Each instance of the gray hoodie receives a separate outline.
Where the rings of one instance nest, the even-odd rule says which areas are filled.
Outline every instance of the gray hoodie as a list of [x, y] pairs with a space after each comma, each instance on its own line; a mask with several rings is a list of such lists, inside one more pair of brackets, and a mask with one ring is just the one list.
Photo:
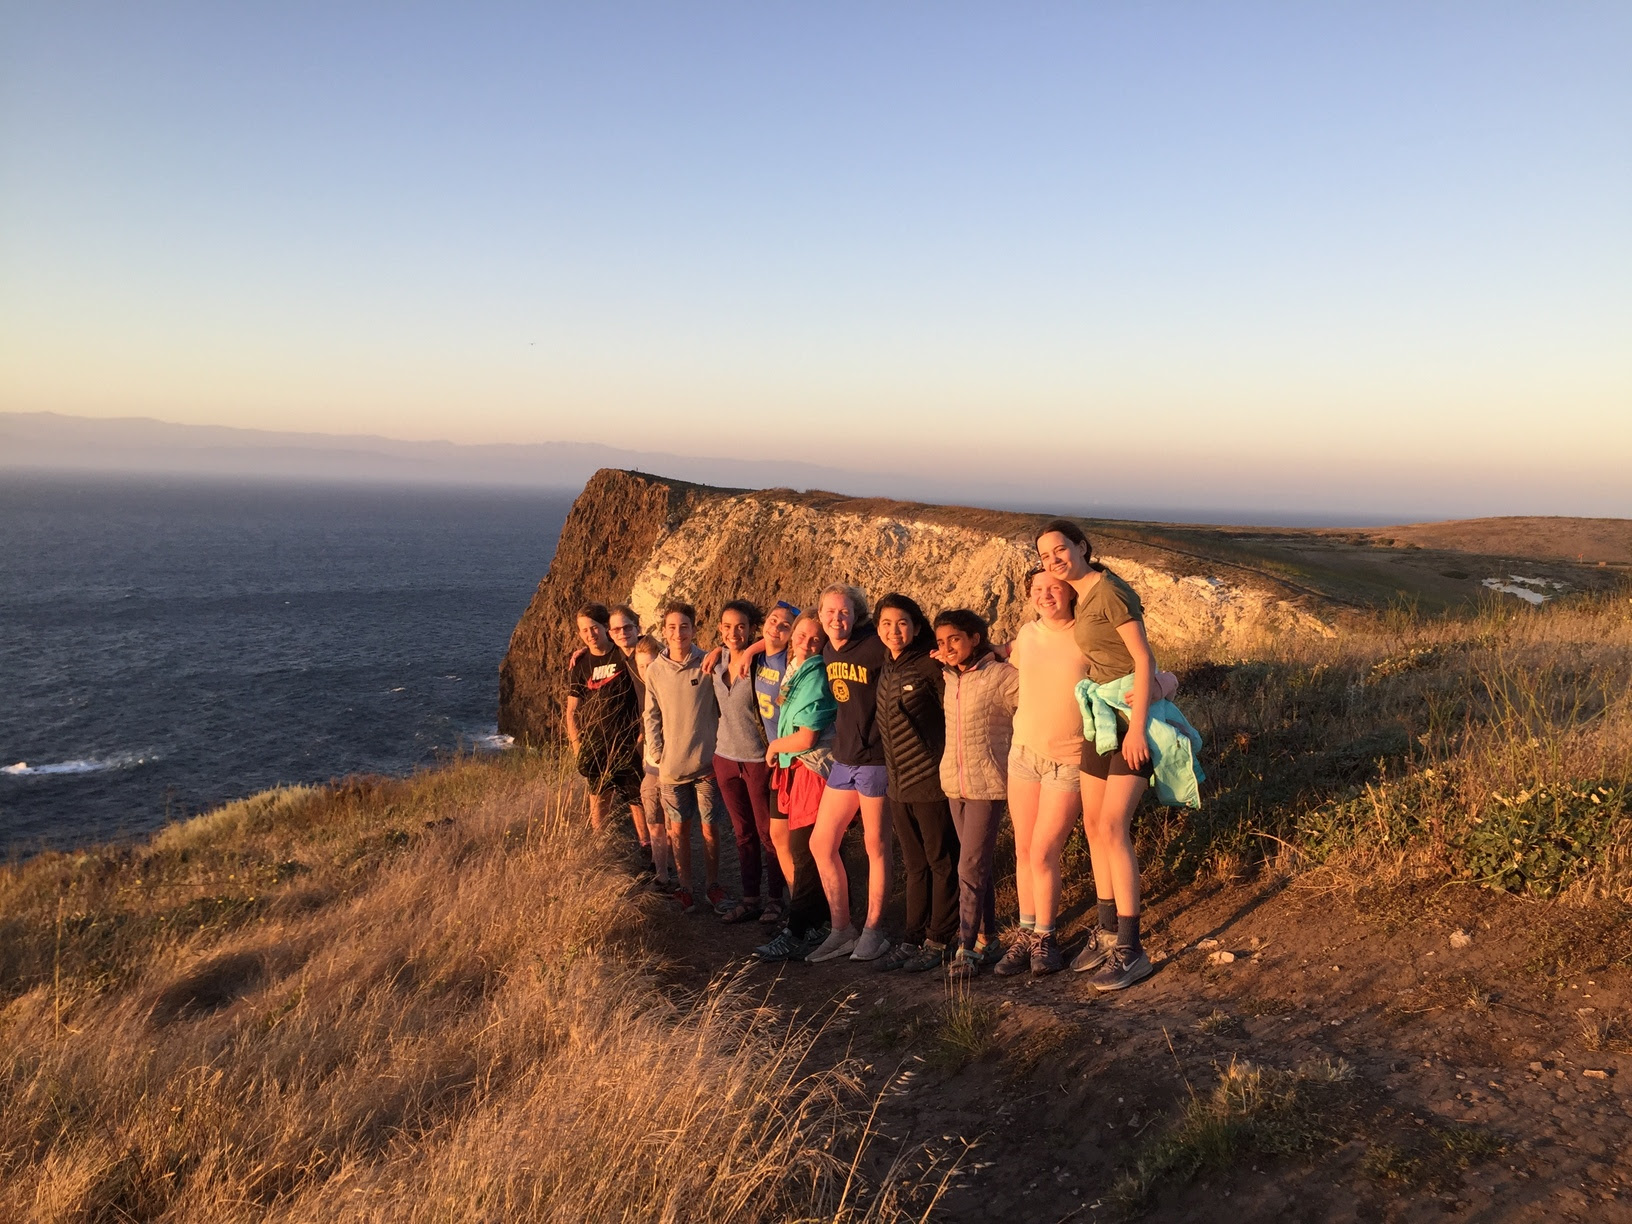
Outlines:
[[671, 785], [694, 781], [711, 774], [719, 714], [711, 677], [702, 669], [703, 652], [694, 646], [690, 659], [680, 664], [664, 653], [648, 664], [644, 723], [649, 755], [657, 762], [661, 784]]

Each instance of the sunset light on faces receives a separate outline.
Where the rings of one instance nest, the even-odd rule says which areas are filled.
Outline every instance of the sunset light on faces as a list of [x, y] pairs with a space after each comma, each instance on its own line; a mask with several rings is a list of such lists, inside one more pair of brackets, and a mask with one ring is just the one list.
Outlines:
[[1070, 599], [1070, 589], [1065, 580], [1050, 573], [1037, 575], [1032, 581], [1031, 594], [1032, 605], [1043, 620], [1059, 623], [1071, 620]]
[[679, 663], [689, 658], [695, 638], [695, 628], [691, 619], [678, 612], [671, 612], [665, 615], [663, 622], [663, 636], [670, 658]]
[[722, 614], [720, 625], [720, 641], [734, 654], [743, 650], [751, 641], [751, 628], [748, 618], [739, 611], [729, 610]]
[[[859, 472], [913, 475], [955, 500], [971, 478], [1053, 504], [1352, 509], [1373, 514], [1632, 513], [1623, 467], [1632, 450], [1632, 164], [1621, 154], [1632, 123], [1632, 10], [1625, 6], [1242, 5], [1195, 9], [1049, 4], [1016, 12], [963, 4], [931, 8], [659, 6], [371, 10], [339, 3], [314, 9], [12, 6], [0, 20], [0, 138], [8, 187], [0, 196], [0, 410], [496, 445], [577, 441], [752, 460], [787, 459], [786, 425], [814, 414], [867, 422], [872, 446], [838, 458]], [[1158, 459], [1158, 482], [1086, 481], [1109, 445], [1140, 439]]]
[[981, 639], [969, 635], [951, 625], [945, 625], [936, 629], [937, 648], [942, 662], [949, 666], [960, 667], [972, 657]]
[[768, 654], [776, 654], [788, 646], [793, 622], [793, 615], [781, 607], [775, 607], [767, 614], [762, 630], [762, 636]]
[[855, 624], [855, 611], [848, 597], [838, 592], [829, 592], [820, 597], [819, 614], [822, 626], [831, 642], [837, 647], [848, 641]]
[[593, 654], [604, 654], [612, 643], [606, 627], [590, 617], [580, 616], [577, 620], [578, 637]]
[[615, 611], [610, 614], [608, 632], [612, 640], [627, 654], [631, 651], [639, 637], [639, 624], [620, 612]]
[[898, 657], [914, 638], [914, 626], [911, 618], [905, 610], [897, 608], [886, 608], [878, 614], [877, 629], [878, 635], [892, 655]]
[[823, 634], [820, 627], [808, 620], [801, 620], [793, 630], [789, 642], [790, 664], [796, 665], [812, 655], [821, 653], [823, 645]]

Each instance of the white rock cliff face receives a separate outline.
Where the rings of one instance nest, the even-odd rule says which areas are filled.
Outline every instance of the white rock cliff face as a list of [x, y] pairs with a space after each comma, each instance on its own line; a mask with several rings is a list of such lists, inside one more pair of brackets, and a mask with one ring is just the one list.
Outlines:
[[[828, 583], [847, 582], [860, 587], [873, 599], [897, 590], [916, 598], [929, 615], [950, 607], [970, 607], [992, 621], [994, 640], [1009, 640], [1030, 616], [1020, 584], [1036, 558], [1030, 543], [939, 523], [835, 513], [752, 494], [726, 498], [706, 505], [659, 536], [650, 557], [633, 584], [630, 603], [647, 624], [667, 598], [688, 599], [733, 568], [733, 558], [768, 554], [787, 559], [787, 571], [800, 577], [773, 595], [804, 606]], [[1334, 630], [1312, 614], [1265, 591], [1198, 576], [1176, 576], [1125, 558], [1106, 555], [1095, 558], [1127, 580], [1145, 602], [1147, 628], [1156, 646], [1174, 648], [1204, 640], [1226, 643], [1259, 638], [1266, 632], [1330, 636]]]

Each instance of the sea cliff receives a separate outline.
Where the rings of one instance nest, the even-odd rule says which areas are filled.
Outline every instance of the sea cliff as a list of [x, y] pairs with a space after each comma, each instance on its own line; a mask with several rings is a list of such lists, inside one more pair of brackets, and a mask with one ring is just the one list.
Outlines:
[[[1034, 563], [1033, 539], [1044, 515], [778, 490], [749, 491], [717, 488], [630, 471], [603, 468], [591, 478], [569, 512], [553, 561], [513, 633], [500, 670], [499, 728], [524, 743], [542, 743], [558, 734], [566, 661], [576, 644], [572, 613], [583, 601], [628, 602], [649, 625], [665, 599], [681, 597], [698, 607], [702, 640], [726, 600], [743, 595], [765, 605], [780, 598], [805, 607], [828, 582], [853, 582], [874, 599], [891, 590], [911, 594], [931, 613], [953, 606], [972, 607], [992, 621], [996, 640], [1012, 637], [1025, 617], [1023, 576]], [[1159, 652], [1204, 642], [1221, 645], [1266, 633], [1331, 633], [1319, 607], [1262, 575], [1118, 535], [1112, 525], [1081, 519], [1096, 545], [1098, 559], [1132, 583], [1145, 601], [1149, 631]]]

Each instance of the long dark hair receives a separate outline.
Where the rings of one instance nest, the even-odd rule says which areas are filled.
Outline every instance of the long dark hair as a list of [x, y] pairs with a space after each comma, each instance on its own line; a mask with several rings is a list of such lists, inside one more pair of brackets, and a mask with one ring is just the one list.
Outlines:
[[890, 593], [882, 597], [875, 606], [871, 621], [876, 625], [883, 611], [888, 610], [897, 610], [905, 613], [913, 625], [914, 632], [912, 644], [913, 648], [921, 648], [926, 639], [932, 644], [934, 639], [933, 629], [928, 619], [917, 602], [910, 597], [899, 593]]
[[1049, 521], [1037, 531], [1034, 542], [1049, 533], [1059, 533], [1070, 542], [1079, 546], [1082, 550], [1085, 562], [1091, 562], [1093, 555], [1091, 542], [1077, 523], [1063, 518], [1056, 518]]

